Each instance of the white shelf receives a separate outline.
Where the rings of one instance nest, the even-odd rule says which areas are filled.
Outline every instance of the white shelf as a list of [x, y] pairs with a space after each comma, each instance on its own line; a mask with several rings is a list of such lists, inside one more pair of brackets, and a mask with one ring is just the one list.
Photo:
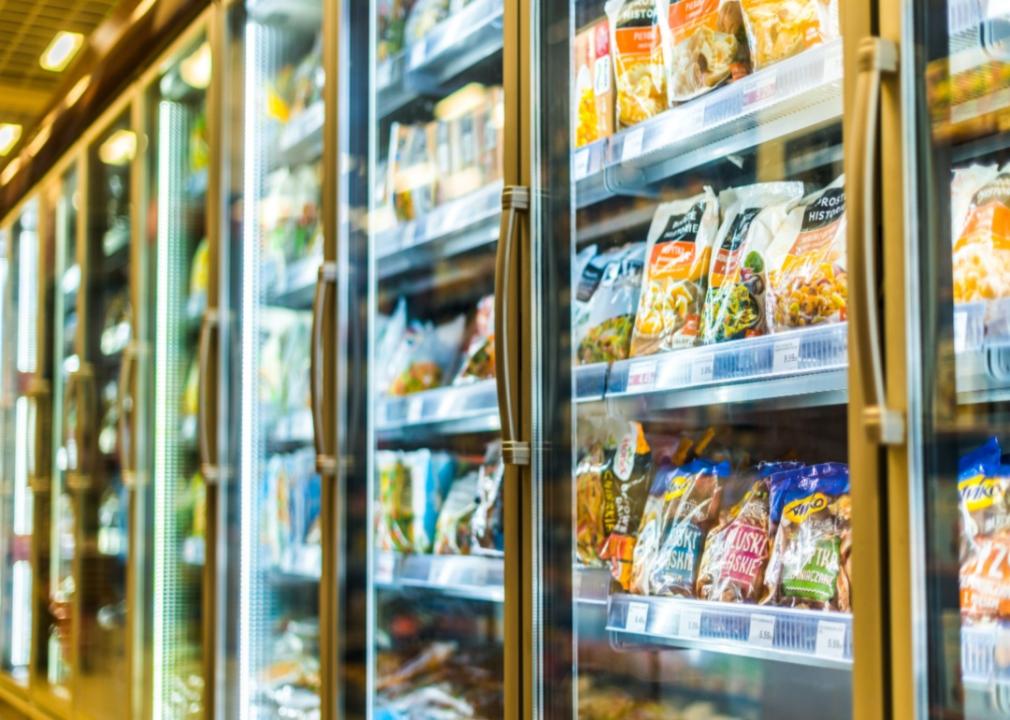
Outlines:
[[713, 602], [688, 599], [617, 594], [609, 598], [607, 628], [617, 645], [655, 645], [706, 650], [741, 656], [847, 670], [852, 664], [852, 615], [848, 614], [777, 607]]
[[373, 575], [375, 585], [384, 589], [394, 590], [421, 589], [445, 595], [500, 603], [504, 601], [504, 560], [500, 557], [473, 555], [464, 556], [444, 555], [405, 555], [379, 551], [375, 556]]
[[275, 422], [269, 435], [270, 444], [274, 450], [311, 445], [314, 441], [312, 412], [309, 408], [305, 408], [280, 417]]
[[270, 305], [302, 310], [310, 309], [318, 278], [318, 271], [323, 259], [317, 255], [311, 255], [291, 262], [284, 267], [283, 271], [277, 274], [270, 290], [269, 299]]
[[376, 427], [380, 438], [393, 439], [423, 428], [439, 434], [451, 434], [492, 432], [500, 429], [497, 401], [497, 388], [494, 380], [485, 380], [464, 385], [444, 387], [401, 397], [385, 397], [378, 402]]
[[838, 40], [808, 50], [620, 132], [606, 140], [573, 152], [573, 179], [577, 185], [577, 205], [582, 207], [618, 194], [639, 194], [658, 181], [767, 142], [839, 121], [842, 116], [842, 41]]

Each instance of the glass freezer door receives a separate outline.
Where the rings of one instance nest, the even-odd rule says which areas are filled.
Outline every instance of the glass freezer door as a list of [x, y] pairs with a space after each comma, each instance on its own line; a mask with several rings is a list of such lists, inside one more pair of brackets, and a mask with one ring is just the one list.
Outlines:
[[144, 236], [151, 240], [143, 244], [142, 301], [138, 316], [138, 342], [130, 350], [130, 362], [144, 373], [127, 373], [125, 394], [135, 400], [128, 423], [128, 436], [139, 465], [137, 542], [134, 548], [144, 581], [140, 604], [149, 614], [144, 623], [150, 663], [150, 685], [144, 707], [146, 717], [188, 720], [204, 717], [203, 626], [202, 621], [205, 542], [205, 482], [198, 463], [197, 424], [200, 381], [197, 354], [198, 333], [207, 308], [210, 267], [207, 226], [209, 152], [207, 101], [212, 72], [211, 49], [202, 32], [183, 44], [146, 88], [144, 97], [146, 142]]
[[1006, 276], [1010, 252], [1002, 220], [1010, 214], [1010, 5], [999, 0], [937, 0], [909, 5], [908, 36], [903, 60], [909, 89], [904, 110], [909, 141], [906, 172], [910, 200], [905, 221], [911, 293], [909, 350], [912, 390], [917, 407], [911, 419], [915, 443], [910, 454], [914, 549], [918, 547], [916, 599], [927, 620], [916, 640], [917, 677], [923, 687], [918, 716], [985, 718], [1010, 717], [1010, 471], [1007, 464], [1010, 439], [1010, 289]]
[[808, 718], [815, 714], [839, 719], [853, 715], [854, 596], [874, 589], [852, 587], [854, 565], [878, 550], [853, 544], [854, 489], [861, 479], [848, 471], [854, 441], [849, 432], [850, 294], [843, 131], [844, 51], [839, 12], [854, 12], [855, 2], [577, 0], [533, 4], [532, 69], [528, 107], [532, 108], [531, 252], [517, 233], [510, 272], [530, 272], [532, 332], [532, 407], [525, 431], [534, 451], [530, 486], [534, 644], [543, 648], [532, 704], [546, 717]]

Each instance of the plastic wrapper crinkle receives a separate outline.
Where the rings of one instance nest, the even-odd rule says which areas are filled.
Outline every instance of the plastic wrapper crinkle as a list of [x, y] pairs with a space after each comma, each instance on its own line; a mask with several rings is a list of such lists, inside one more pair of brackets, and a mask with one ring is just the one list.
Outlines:
[[471, 523], [472, 539], [471, 551], [476, 554], [488, 554], [497, 555], [504, 552], [503, 501], [503, 494], [504, 463], [499, 442], [488, 445], [479, 473], [477, 483], [477, 503]]
[[669, 104], [684, 102], [710, 90], [733, 76], [740, 77], [748, 73], [749, 67], [747, 38], [739, 0], [658, 0], [657, 7], [661, 20]]
[[478, 473], [474, 471], [466, 474], [453, 482], [438, 514], [433, 552], [437, 554], [454, 555], [465, 555], [470, 553], [472, 537], [472, 520], [477, 508]]
[[981, 166], [975, 165], [955, 172], [952, 188], [952, 226], [956, 235], [952, 250], [953, 258], [954, 300], [958, 303], [985, 301], [1010, 297], [1010, 167], [997, 173], [994, 166]]
[[644, 243], [633, 243], [628, 245], [603, 252], [584, 265], [576, 291], [575, 341], [580, 364], [611, 362], [627, 358], [632, 337], [632, 331], [641, 288], [645, 248]]
[[609, 562], [612, 576], [625, 590], [630, 587], [636, 535], [647, 493], [652, 463], [652, 454], [641, 424], [613, 417], [607, 424], [607, 445], [612, 448], [612, 460], [604, 469], [602, 475], [603, 507], [603, 528], [606, 538], [599, 556]]
[[839, 37], [839, 17], [838, 0], [740, 0], [744, 15], [753, 65], [756, 70], [797, 54], [804, 50]]
[[381, 451], [377, 456], [379, 477], [379, 511], [377, 544], [380, 550], [408, 553], [430, 553], [436, 533], [436, 525], [439, 509], [448, 490], [454, 471], [454, 459], [447, 453], [433, 453], [429, 449], [410, 452]]
[[661, 113], [666, 106], [664, 53], [659, 19], [655, 0], [609, 0], [605, 6], [611, 32], [611, 46], [614, 57], [614, 69], [617, 93], [617, 120], [620, 127], [629, 127]]

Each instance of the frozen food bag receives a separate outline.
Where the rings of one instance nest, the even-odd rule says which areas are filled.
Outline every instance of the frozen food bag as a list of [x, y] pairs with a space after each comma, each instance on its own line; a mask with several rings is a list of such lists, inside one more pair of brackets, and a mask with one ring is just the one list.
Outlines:
[[992, 437], [980, 447], [959, 458], [958, 489], [961, 514], [961, 533], [966, 545], [975, 545], [979, 536], [986, 536], [1002, 530], [1010, 529], [1010, 468], [1000, 463], [1000, 447], [996, 438]]
[[450, 321], [436, 327], [428, 324], [416, 328], [416, 335], [410, 346], [405, 366], [394, 379], [389, 390], [391, 396], [403, 396], [439, 387], [450, 377], [457, 360], [465, 325], [465, 318], [461, 315]]
[[703, 459], [696, 459], [677, 469], [671, 477], [665, 501], [661, 544], [650, 574], [649, 585], [650, 593], [655, 595], [693, 597], [706, 534], [718, 519], [723, 483], [730, 473], [729, 462], [715, 464]]
[[975, 544], [969, 549], [965, 559], [961, 564], [959, 576], [961, 616], [970, 622], [1005, 621], [1010, 620], [1010, 556], [1010, 530], [1004, 529], [990, 535], [980, 536]]
[[603, 18], [580, 30], [576, 35], [574, 45], [575, 58], [574, 62], [575, 138], [576, 148], [613, 135], [615, 129], [614, 110], [613, 68], [609, 24], [608, 20]]
[[666, 108], [665, 73], [661, 31], [655, 0], [609, 0], [605, 6], [611, 33], [611, 47], [614, 58], [614, 70], [617, 94], [616, 101], [618, 126], [624, 128], [632, 126], [661, 113]]
[[752, 185], [721, 193], [719, 201], [724, 211], [724, 219], [717, 238], [711, 260], [703, 318], [703, 343], [713, 343], [767, 334], [766, 292], [767, 288], [767, 249], [786, 216], [787, 203], [803, 197], [803, 185], [797, 181]]
[[[1010, 297], [1010, 168], [1003, 168], [1000, 173], [977, 189], [972, 196], [963, 225], [953, 247], [953, 260], [954, 300], [957, 304]], [[955, 183], [960, 179], [955, 174]]]
[[657, 209], [648, 232], [647, 265], [634, 326], [630, 352], [634, 357], [694, 346], [698, 339], [712, 248], [719, 226], [718, 199], [709, 187], [704, 192], [692, 198], [662, 204]]
[[[376, 357], [383, 358], [394, 358], [407, 351], [405, 344], [408, 328], [408, 322], [406, 300], [402, 297], [398, 299], [393, 313], [387, 317], [382, 317], [378, 328], [376, 346]], [[395, 363], [382, 363], [376, 370], [376, 387], [380, 393], [386, 393], [396, 374], [392, 371], [395, 367]]]
[[607, 457], [602, 442], [593, 440], [578, 462], [575, 472], [577, 501], [576, 508], [576, 554], [582, 564], [591, 566], [602, 564], [600, 554], [607, 536], [604, 531], [604, 499], [603, 474], [607, 466]]
[[407, 17], [405, 28], [405, 43], [409, 45], [421, 39], [448, 15], [450, 4], [449, 0], [415, 0]]
[[483, 297], [478, 304], [473, 324], [473, 329], [464, 356], [462, 365], [453, 382], [457, 385], [482, 380], [495, 378], [494, 307], [494, 295]]
[[850, 611], [851, 509], [848, 467], [842, 463], [825, 463], [774, 474], [770, 480], [771, 502], [771, 523], [777, 527], [773, 549], [765, 575], [765, 587], [761, 602], [793, 607]]
[[978, 190], [996, 178], [1000, 171], [996, 164], [981, 165], [976, 163], [966, 167], [955, 169], [951, 185], [951, 242], [952, 246], [956, 243], [963, 231], [970, 212], [974, 204], [974, 199]]
[[391, 124], [388, 166], [389, 188], [388, 195], [392, 200], [397, 220], [408, 221], [420, 217], [431, 210], [435, 203], [436, 163], [434, 148], [430, 148], [427, 128], [395, 122]]
[[660, 547], [664, 525], [664, 511], [668, 492], [677, 466], [667, 462], [660, 465], [655, 472], [643, 510], [633, 554], [632, 569], [629, 591], [643, 595], [650, 595], [650, 578]]
[[500, 554], [504, 552], [502, 483], [504, 476], [504, 466], [500, 443], [496, 442], [489, 445], [479, 472], [477, 488], [477, 505], [472, 522], [472, 552], [476, 554]]
[[391, 451], [381, 451], [376, 454], [377, 468], [379, 475], [379, 497], [376, 536], [376, 545], [379, 550], [388, 551], [410, 552], [412, 545], [410, 534], [412, 516], [410, 467], [406, 461], [403, 453]]
[[453, 482], [443, 503], [437, 519], [433, 552], [437, 554], [450, 555], [465, 555], [470, 553], [471, 533], [471, 522], [477, 506], [478, 473], [473, 471], [457, 479]]
[[657, 0], [663, 42], [668, 102], [672, 105], [689, 100], [712, 89], [728, 79], [736, 70], [737, 77], [746, 74], [747, 60], [746, 33], [738, 0]]
[[768, 287], [769, 322], [773, 332], [846, 320], [847, 313], [846, 227], [844, 177], [840, 177], [829, 186], [804, 198], [790, 206], [788, 213], [768, 251], [769, 282]]
[[740, 0], [750, 44], [750, 53], [755, 71], [807, 49], [839, 37], [838, 0]]
[[648, 491], [652, 460], [651, 450], [641, 424], [615, 418], [608, 429], [608, 444], [614, 448], [612, 460], [602, 473], [603, 507], [603, 527], [606, 539], [600, 552], [601, 559], [609, 562], [612, 576], [625, 590], [630, 587], [636, 534]]
[[[584, 308], [584, 314], [576, 327], [577, 354], [580, 364], [611, 362], [628, 358], [635, 312], [639, 301], [645, 252], [645, 243], [634, 243], [598, 259], [606, 261], [594, 292]], [[594, 259], [587, 272], [599, 267]], [[582, 287], [576, 291], [581, 295]], [[584, 272], [583, 279], [589, 280]]]

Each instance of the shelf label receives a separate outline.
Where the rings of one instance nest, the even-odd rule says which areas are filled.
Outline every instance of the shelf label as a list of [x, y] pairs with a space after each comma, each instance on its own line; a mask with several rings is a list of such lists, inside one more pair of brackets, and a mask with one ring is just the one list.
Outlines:
[[953, 333], [955, 353], [959, 354], [968, 350], [967, 344], [968, 315], [966, 311], [955, 308], [953, 320]]
[[627, 384], [626, 388], [627, 392], [645, 391], [653, 388], [656, 377], [657, 360], [646, 360], [631, 363], [629, 367]]
[[642, 151], [644, 138], [644, 127], [639, 127], [628, 132], [624, 140], [622, 151], [622, 163], [640, 156]]
[[694, 360], [691, 367], [691, 385], [710, 382], [714, 379], [714, 354], [707, 353]]
[[386, 87], [392, 84], [392, 61], [387, 61], [380, 64], [377, 69], [376, 76], [376, 86], [380, 88]]
[[818, 624], [815, 650], [815, 654], [820, 657], [835, 659], [845, 659], [845, 641], [846, 627], [845, 623], [821, 620]]
[[426, 55], [426, 47], [424, 41], [418, 41], [412, 47], [410, 55], [409, 64], [411, 68], [416, 68], [424, 62]]
[[433, 558], [429, 568], [428, 577], [429, 584], [440, 586], [449, 586], [453, 584], [453, 568], [450, 562], [444, 562], [437, 558]]
[[395, 558], [394, 554], [382, 552], [376, 555], [375, 570], [375, 583], [392, 583]]
[[701, 635], [701, 630], [702, 614], [700, 610], [692, 609], [686, 609], [681, 612], [680, 627], [680, 635], [685, 638], [699, 638]]
[[773, 368], [773, 373], [777, 374], [784, 373], [794, 373], [799, 370], [800, 352], [800, 340], [797, 338], [776, 342], [774, 347]]
[[748, 639], [748, 643], [757, 647], [772, 647], [774, 640], [775, 616], [756, 614], [751, 617]]
[[590, 156], [590, 148], [584, 148], [584, 149], [577, 151], [574, 158], [574, 169], [573, 171], [575, 180], [580, 180], [588, 175]]
[[416, 422], [420, 421], [423, 415], [423, 398], [419, 397], [411, 398], [407, 407], [407, 422]]
[[640, 602], [631, 602], [628, 606], [625, 628], [628, 632], [637, 633], [641, 634], [646, 632], [649, 610], [649, 604]]

